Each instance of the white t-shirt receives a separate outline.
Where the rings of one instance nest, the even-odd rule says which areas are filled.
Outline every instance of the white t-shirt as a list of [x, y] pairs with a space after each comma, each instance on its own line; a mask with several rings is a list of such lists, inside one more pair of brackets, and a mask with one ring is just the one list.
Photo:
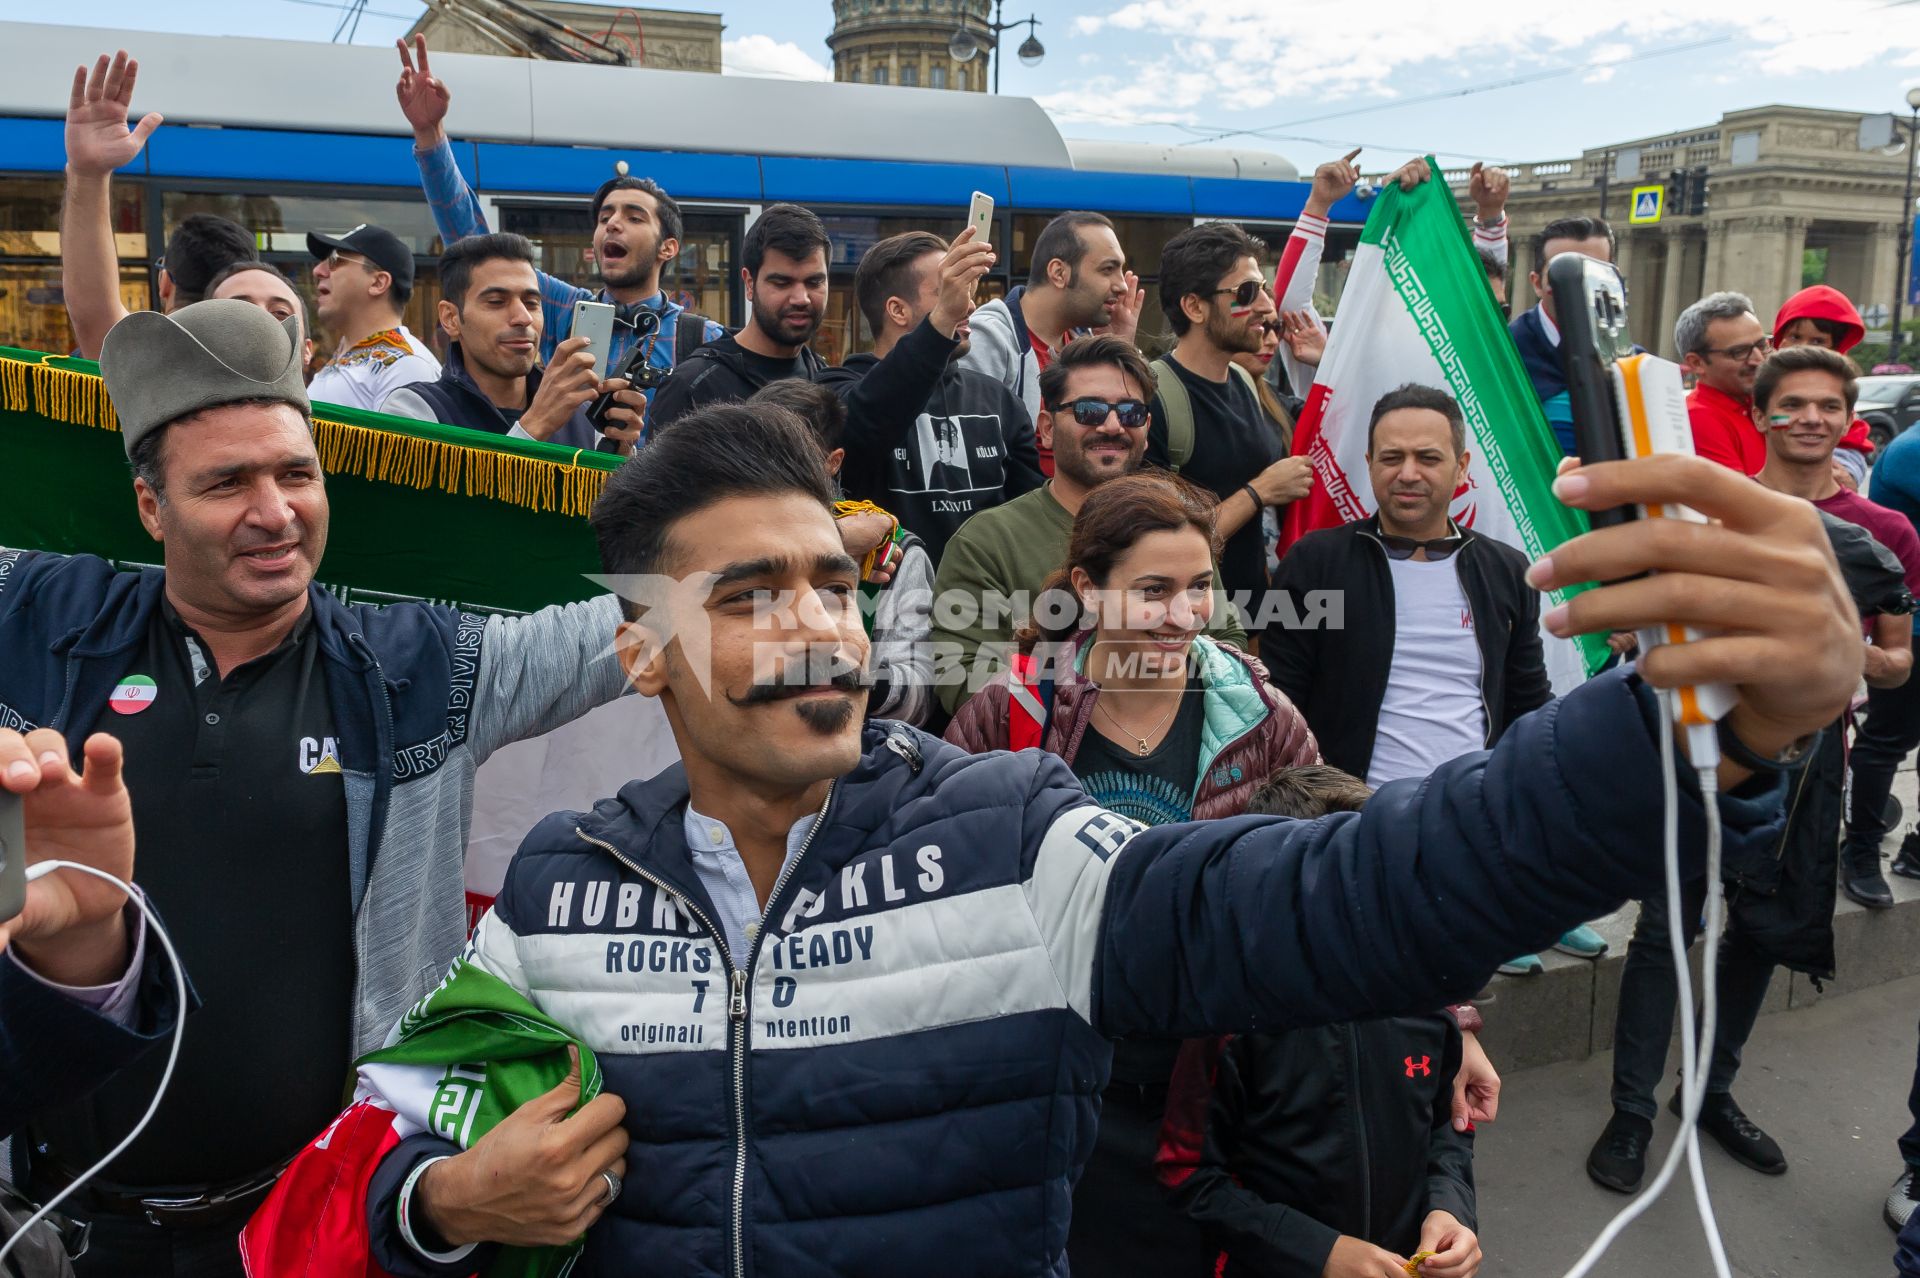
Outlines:
[[1425, 776], [1439, 765], [1463, 754], [1485, 748], [1487, 722], [1481, 687], [1482, 665], [1471, 612], [1458, 578], [1454, 557], [1438, 561], [1390, 560], [1395, 608], [1395, 641], [1387, 686], [1379, 714], [1367, 782], [1373, 788], [1391, 780]]
[[314, 376], [308, 388], [310, 400], [378, 412], [389, 394], [401, 386], [424, 381], [437, 381], [442, 369], [432, 352], [402, 325], [373, 334], [352, 346]]

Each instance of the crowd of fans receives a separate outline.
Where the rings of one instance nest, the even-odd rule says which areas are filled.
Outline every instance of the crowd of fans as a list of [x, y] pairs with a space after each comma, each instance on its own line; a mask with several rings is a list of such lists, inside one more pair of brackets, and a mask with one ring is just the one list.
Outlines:
[[[602, 1056], [606, 1093], [573, 1115], [512, 1113], [464, 1152], [447, 1126], [414, 1126], [361, 1185], [368, 1253], [392, 1275], [475, 1273], [499, 1247], [588, 1242], [683, 1272], [747, 1272], [720, 1244], [747, 1236], [766, 1272], [1044, 1272], [1064, 1253], [1076, 1273], [1471, 1277], [1480, 1265], [1472, 1132], [1496, 1118], [1501, 1083], [1458, 975], [1525, 943], [1598, 959], [1608, 945], [1582, 918], [1631, 894], [1642, 901], [1620, 984], [1611, 1115], [1586, 1161], [1595, 1183], [1628, 1194], [1642, 1185], [1676, 1005], [1653, 819], [1580, 833], [1541, 825], [1546, 795], [1483, 819], [1502, 848], [1624, 837], [1585, 890], [1499, 910], [1467, 956], [1391, 993], [1314, 967], [1333, 993], [1243, 996], [1220, 931], [1269, 961], [1335, 956], [1269, 933], [1210, 892], [1329, 908], [1284, 855], [1256, 874], [1224, 850], [1263, 817], [1313, 821], [1327, 857], [1390, 857], [1396, 824], [1479, 847], [1439, 805], [1546, 770], [1574, 728], [1632, 732], [1643, 712], [1618, 671], [1551, 711], [1541, 637], [1600, 627], [1630, 666], [1630, 617], [1542, 610], [1538, 566], [1449, 516], [1471, 449], [1460, 407], [1444, 389], [1407, 384], [1373, 405], [1366, 454], [1375, 515], [1279, 545], [1279, 515], [1317, 482], [1292, 432], [1328, 334], [1310, 296], [1330, 208], [1359, 182], [1353, 156], [1323, 164], [1272, 280], [1261, 241], [1222, 221], [1175, 235], [1159, 263], [1170, 347], [1142, 350], [1142, 290], [1105, 215], [1064, 212], [1038, 235], [1026, 284], [976, 308], [996, 245], [914, 230], [869, 247], [853, 282], [874, 348], [829, 368], [809, 346], [827, 310], [829, 238], [812, 211], [779, 203], [752, 221], [741, 256], [749, 317], [737, 333], [679, 306], [664, 287], [683, 224], [672, 195], [643, 175], [616, 176], [591, 194], [596, 289], [548, 276], [525, 238], [491, 230], [446, 141], [451, 90], [404, 44], [398, 98], [441, 238], [443, 362], [400, 319], [414, 282], [412, 253], [380, 226], [310, 236], [317, 313], [235, 225], [195, 214], [169, 238], [154, 315], [121, 307], [106, 186], [160, 122], [127, 120], [137, 67], [122, 54], [76, 74], [69, 112], [64, 285], [80, 354], [99, 357], [122, 420], [141, 518], [165, 546], [166, 572], [129, 592], [84, 557], [0, 555], [0, 696], [55, 785], [93, 727], [120, 738], [85, 750], [89, 787], [124, 768], [143, 887], [182, 944], [199, 1009], [156, 1125], [65, 1208], [94, 1231], [81, 1276], [242, 1273], [236, 1237], [305, 1144], [334, 1121], [350, 1060], [374, 1048], [464, 942], [451, 919], [473, 768], [500, 744], [541, 733], [633, 688], [669, 701], [684, 764], [677, 801], [648, 793], [534, 836], [466, 953], [560, 1022], [617, 1022], [625, 1043], [671, 1018], [643, 998], [616, 1008], [617, 977], [663, 960], [583, 941], [610, 909], [606, 885], [572, 878], [598, 843], [630, 870], [612, 913], [741, 958], [784, 916], [848, 923], [847, 939], [772, 950], [797, 969], [888, 943], [948, 965], [1039, 945], [1113, 1059], [1036, 1020], [1000, 1062], [951, 1017], [934, 1056], [878, 1054], [866, 1021], [920, 1026], [907, 1003], [987, 999], [991, 1024], [1043, 1015], [1016, 967], [863, 1005], [860, 1028], [734, 1101], [635, 1090], [709, 1085], [680, 1055]], [[1779, 1175], [1788, 1156], [1732, 1098], [1736, 1072], [1775, 967], [1832, 977], [1834, 897], [1892, 907], [1881, 851], [1892, 772], [1920, 740], [1907, 591], [1920, 591], [1920, 482], [1854, 418], [1862, 321], [1844, 296], [1820, 286], [1791, 297], [1768, 328], [1741, 294], [1712, 292], [1677, 321], [1696, 452], [1757, 483], [1698, 493], [1742, 536], [1738, 503], [1791, 498], [1873, 539], [1848, 565], [1843, 641], [1867, 686], [1862, 712], [1822, 707], [1747, 858], [1729, 855], [1730, 921], [1717, 955], [1721, 1009], [1701, 1125], [1738, 1162]], [[712, 678], [725, 689], [724, 613], [753, 611], [787, 584], [851, 601], [871, 656], [858, 668], [753, 674], [748, 692], [692, 706], [667, 645], [641, 637], [665, 599], [602, 601], [490, 621], [309, 603], [328, 515], [304, 420], [316, 401], [627, 455], [594, 517], [608, 573], [664, 573], [671, 545], [713, 549]], [[30, 1033], [126, 1066], [127, 1085], [81, 1097], [41, 1066], [0, 1113], [20, 1193], [43, 1202], [126, 1134], [159, 1073], [151, 1052], [176, 1010], [150, 981], [142, 931], [111, 910], [91, 949], [27, 928], [0, 967], [0, 1066], [31, 1059]], [[1025, 771], [949, 757], [932, 737], [869, 726], [892, 778], [868, 755], [795, 824], [710, 810], [716, 777], [801, 766], [857, 688], [868, 719], [912, 724], [969, 754], [1027, 750]], [[1563, 453], [1574, 439], [1545, 264], [1560, 251], [1612, 260], [1605, 220], [1555, 221], [1529, 247], [1539, 304], [1512, 320], [1513, 341]], [[1041, 938], [998, 937], [973, 914], [925, 914], [918, 939], [861, 910], [979, 881], [1031, 898]], [[782, 887], [834, 807], [897, 860], [783, 897]], [[927, 1162], [979, 1141], [945, 1173], [881, 1147], [859, 1192], [807, 1182], [879, 1124], [923, 1125]], [[1475, 166], [1473, 236], [1499, 297], [1508, 265], [1504, 174]], [[1091, 801], [1130, 850], [1063, 865], [1054, 815]], [[290, 784], [274, 769], [286, 735], [323, 742], [345, 789]], [[1165, 878], [1084, 888], [1166, 826]], [[890, 1211], [981, 1249], [969, 1263], [934, 1260]], [[1793, 599], [1705, 592], [1725, 629]], [[129, 715], [116, 699], [133, 668], [180, 692]], [[1914, 1215], [1919, 1135], [1885, 1209], [1897, 1229]], [[609, 350], [572, 331], [578, 301], [615, 308]], [[870, 1215], [865, 1250], [807, 1231]], [[792, 701], [791, 741], [740, 716]], [[715, 1006], [747, 997], [731, 959], [712, 975]], [[868, 1101], [837, 1096], [830, 1069], [866, 1071]], [[389, 770], [385, 758], [438, 739], [432, 766]], [[1300, 625], [1272, 621], [1269, 591], [1308, 604]], [[1818, 595], [1787, 570], [1743, 590]], [[671, 826], [679, 868], [640, 856]], [[1693, 877], [1680, 913], [1696, 929], [1707, 883]], [[807, 519], [824, 502], [842, 515], [826, 543]], [[252, 957], [267, 944], [301, 954], [293, 970]], [[458, 736], [440, 734], [448, 698], [465, 698]], [[1043, 1116], [1055, 1093], [1078, 1101], [1078, 1120]], [[482, 1187], [531, 1166], [538, 1186]], [[748, 1177], [748, 1124], [768, 1143]], [[1891, 869], [1920, 879], [1911, 845]]]

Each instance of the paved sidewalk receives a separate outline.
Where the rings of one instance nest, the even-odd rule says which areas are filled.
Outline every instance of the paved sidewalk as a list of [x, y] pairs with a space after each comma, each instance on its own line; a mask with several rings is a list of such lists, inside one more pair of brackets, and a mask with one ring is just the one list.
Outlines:
[[[1891, 1278], [1893, 1235], [1880, 1218], [1881, 1202], [1900, 1164], [1894, 1141], [1909, 1122], [1906, 1105], [1920, 1027], [1920, 977], [1911, 977], [1824, 999], [1816, 1007], [1761, 1018], [1734, 1091], [1746, 1111], [1781, 1143], [1792, 1165], [1783, 1177], [1763, 1177], [1730, 1160], [1707, 1136], [1702, 1138], [1703, 1161], [1733, 1270], [1744, 1278]], [[1584, 1158], [1607, 1118], [1611, 1052], [1507, 1075], [1499, 1121], [1481, 1131], [1476, 1158], [1486, 1278], [1559, 1278], [1618, 1209], [1630, 1200], [1595, 1186], [1584, 1172]], [[1627, 1231], [1594, 1272], [1597, 1278], [1692, 1278], [1713, 1273], [1683, 1166], [1667, 1195]], [[1664, 1111], [1665, 1089], [1648, 1181], [1678, 1126]]]

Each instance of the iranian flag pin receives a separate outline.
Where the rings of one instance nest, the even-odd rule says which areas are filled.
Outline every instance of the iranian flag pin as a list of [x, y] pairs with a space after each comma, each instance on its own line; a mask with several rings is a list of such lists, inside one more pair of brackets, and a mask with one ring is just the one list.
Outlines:
[[114, 688], [109, 700], [110, 708], [123, 715], [130, 715], [142, 712], [155, 702], [156, 686], [153, 678], [143, 675], [129, 675]]

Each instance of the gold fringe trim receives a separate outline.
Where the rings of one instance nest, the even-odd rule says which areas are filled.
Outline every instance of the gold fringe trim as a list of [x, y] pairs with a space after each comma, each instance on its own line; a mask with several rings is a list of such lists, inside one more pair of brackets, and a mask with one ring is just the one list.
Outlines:
[[8, 411], [20, 413], [30, 412], [54, 420], [114, 431], [119, 431], [119, 422], [99, 376], [55, 367], [42, 362], [33, 365], [6, 359], [0, 362], [0, 399]]
[[[424, 439], [318, 418], [312, 421], [316, 446], [324, 470], [423, 490], [434, 486], [450, 493], [489, 498], [536, 511], [556, 510], [568, 516], [587, 517], [604, 485], [608, 472], [436, 440]], [[115, 431], [121, 428], [100, 376], [36, 363], [0, 359], [0, 402], [9, 412], [31, 413], [56, 421]]]
[[322, 466], [328, 473], [349, 473], [380, 482], [489, 498], [537, 511], [557, 510], [566, 515], [586, 518], [605, 483], [607, 472], [438, 441], [416, 438], [318, 418], [312, 424]]

